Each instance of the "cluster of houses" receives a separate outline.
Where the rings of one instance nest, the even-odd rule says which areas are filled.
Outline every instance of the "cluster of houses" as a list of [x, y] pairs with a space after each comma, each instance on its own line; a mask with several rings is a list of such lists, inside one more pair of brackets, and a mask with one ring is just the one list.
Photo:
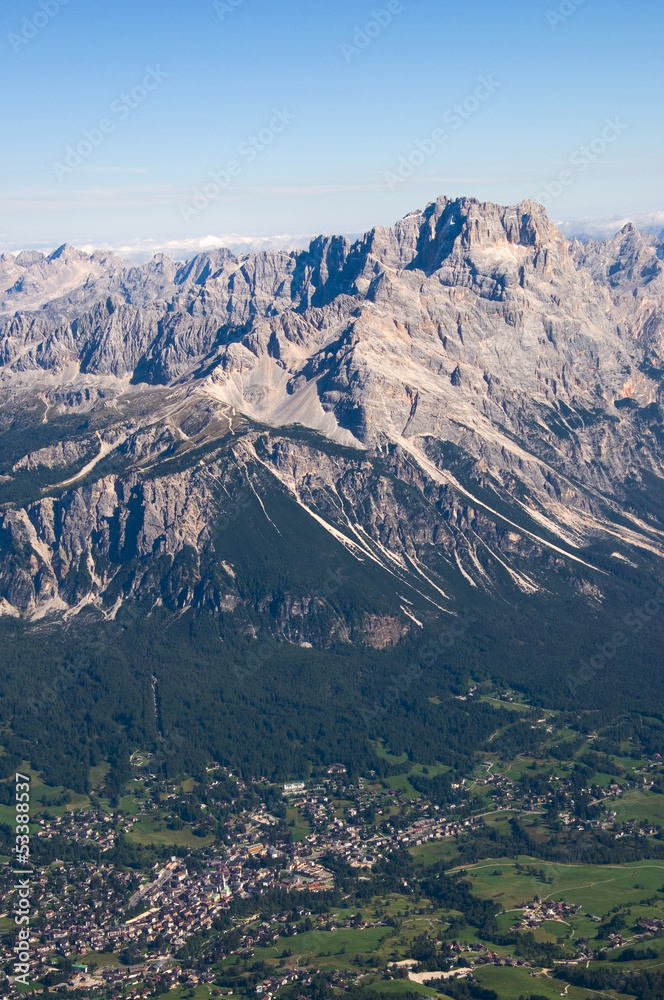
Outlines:
[[[444, 816], [438, 806], [433, 806], [425, 800], [417, 800], [409, 803], [413, 817], [412, 822], [401, 828], [391, 825], [390, 820], [392, 812], [400, 810], [406, 802], [402, 791], [394, 789], [386, 790], [366, 787], [361, 780], [359, 788], [337, 784], [320, 785], [309, 788], [294, 787], [295, 783], [285, 786], [291, 803], [311, 826], [313, 832], [304, 838], [309, 851], [336, 854], [355, 868], [371, 868], [381, 856], [400, 848], [420, 845], [428, 841], [450, 837], [472, 830], [483, 823], [480, 817], [462, 818]], [[374, 807], [376, 816], [385, 816], [382, 831], [378, 833], [365, 822], [361, 812], [368, 807]], [[334, 800], [342, 795], [351, 803], [344, 809], [344, 815], [340, 815]]]
[[[255, 987], [255, 994], [263, 1000], [272, 1000], [278, 991], [289, 984], [298, 983], [305, 989], [311, 985], [313, 976], [312, 971], [299, 971], [289, 970], [287, 974], [268, 977]], [[359, 978], [360, 974], [347, 970], [333, 970], [325, 975], [331, 985], [338, 990], [344, 990]], [[314, 975], [317, 970], [313, 970]]]
[[661, 933], [664, 929], [664, 920], [656, 919], [646, 917], [644, 918], [640, 918], [637, 922], [637, 926], [640, 932], [646, 934], [654, 934]]
[[570, 917], [580, 912], [582, 906], [563, 901], [540, 900], [536, 897], [531, 903], [518, 903], [516, 909], [523, 911], [521, 920], [515, 922], [514, 929], [533, 929], [538, 927], [545, 921], [554, 920], [565, 921]]
[[105, 813], [96, 809], [86, 809], [45, 818], [41, 817], [36, 819], [38, 837], [49, 840], [60, 836], [73, 843], [94, 842], [104, 853], [110, 850], [117, 844], [118, 833], [128, 833], [138, 818], [134, 816], [121, 818], [117, 815]]

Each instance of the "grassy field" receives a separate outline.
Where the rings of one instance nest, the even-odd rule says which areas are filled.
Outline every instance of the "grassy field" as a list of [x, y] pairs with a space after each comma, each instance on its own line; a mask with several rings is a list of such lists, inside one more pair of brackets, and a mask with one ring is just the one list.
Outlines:
[[[581, 911], [564, 921], [546, 921], [533, 933], [537, 941], [552, 942], [563, 939], [571, 942], [581, 937], [589, 938], [596, 951], [607, 945], [605, 941], [597, 939], [598, 923], [585, 915], [591, 913], [600, 918], [608, 918], [617, 907], [621, 907], [626, 923], [623, 933], [629, 945], [636, 931], [636, 921], [642, 917], [664, 919], [664, 893], [660, 892], [664, 879], [664, 863], [644, 861], [622, 866], [588, 866], [555, 864], [521, 858], [520, 863], [544, 872], [545, 882], [534, 875], [516, 871], [514, 861], [503, 859], [493, 862], [484, 862], [466, 869], [475, 894], [493, 900], [503, 906], [506, 912], [498, 916], [499, 928], [505, 933], [519, 916], [516, 904], [531, 901], [536, 893], [542, 899], [562, 900], [581, 905]], [[656, 938], [647, 945], [659, 952], [659, 958], [635, 964], [635, 968], [662, 968], [664, 964], [664, 941]], [[645, 905], [645, 901], [655, 899], [654, 904]]]
[[479, 700], [490, 705], [495, 708], [501, 709], [500, 708], [515, 712], [527, 712], [531, 710], [531, 706], [524, 703], [514, 702], [506, 702], [489, 695], [481, 695]]
[[93, 790], [97, 790], [102, 787], [106, 775], [110, 769], [110, 764], [107, 762], [103, 762], [98, 765], [90, 768], [89, 775], [90, 786]]
[[27, 987], [20, 983], [15, 983], [19, 993], [25, 994], [33, 992], [43, 991], [43, 986], [39, 981], [35, 981], [30, 983]]
[[279, 958], [284, 951], [291, 951], [293, 957], [289, 964], [295, 965], [295, 959], [305, 958], [308, 963], [314, 963], [322, 968], [348, 967], [356, 957], [379, 952], [384, 941], [393, 936], [393, 931], [385, 926], [360, 930], [349, 928], [341, 928], [335, 931], [314, 930], [291, 937], [278, 939], [273, 948], [255, 948], [255, 959], [266, 961]]
[[603, 789], [607, 789], [610, 785], [615, 783], [620, 784], [624, 783], [627, 780], [625, 776], [611, 775], [604, 773], [598, 773], [592, 778], [592, 783]]
[[[437, 763], [425, 765], [418, 763], [412, 763], [408, 772], [403, 775], [397, 777], [402, 777], [406, 778], [411, 775], [417, 775], [432, 778], [440, 774], [446, 773], [450, 771], [449, 766]], [[387, 761], [392, 764], [402, 765], [407, 763], [409, 759], [406, 753], [399, 756], [393, 755], [385, 745], [381, 739], [372, 743], [377, 756]], [[398, 787], [392, 785], [389, 787]]]
[[[443, 930], [457, 913], [439, 910], [426, 899], [414, 904], [412, 898], [391, 894], [385, 897], [376, 897], [362, 907], [363, 919], [369, 921], [384, 920], [389, 916], [398, 918], [401, 927], [398, 932], [387, 926], [359, 929], [340, 927], [336, 931], [315, 930], [294, 936], [279, 938], [272, 948], [255, 948], [255, 959], [274, 964], [287, 952], [292, 952], [286, 959], [286, 965], [294, 965], [301, 959], [322, 969], [341, 968], [356, 968], [360, 965], [381, 968], [388, 962], [402, 959], [414, 938], [424, 933], [437, 933]], [[338, 919], [340, 924], [357, 911], [353, 909], [336, 911], [330, 914], [330, 920]], [[458, 939], [469, 943], [477, 941], [473, 928], [463, 928]], [[382, 980], [387, 986], [387, 992], [394, 992], [396, 986]], [[507, 950], [498, 948], [498, 952], [508, 954]], [[411, 984], [416, 992], [421, 992], [415, 984]], [[403, 986], [407, 981], [398, 981]]]
[[517, 1000], [521, 997], [529, 997], [533, 994], [557, 1000], [562, 994], [570, 1000], [586, 1000], [590, 998], [616, 996], [609, 993], [597, 993], [588, 989], [580, 989], [544, 976], [531, 977], [529, 969], [489, 966], [476, 968], [474, 974], [479, 983], [486, 988], [495, 990], [501, 1000]]
[[440, 861], [446, 861], [451, 862], [457, 855], [457, 849], [456, 844], [453, 838], [442, 840], [432, 841], [410, 848], [409, 852], [417, 863], [424, 867], [428, 867], [433, 865]]
[[[377, 950], [385, 938], [392, 935], [391, 928], [378, 927], [359, 930], [348, 928], [342, 928], [336, 931], [312, 931], [299, 935], [295, 938], [283, 938], [283, 947], [292, 949], [294, 955], [321, 954], [328, 952], [332, 955], [346, 954], [351, 955], [366, 954]], [[282, 943], [282, 938], [276, 943], [279, 947]]]
[[607, 801], [607, 807], [616, 812], [618, 822], [623, 823], [631, 819], [650, 822], [654, 825], [664, 825], [664, 795], [652, 793], [651, 791], [628, 791], [614, 801]]
[[416, 791], [410, 783], [406, 774], [389, 776], [386, 780], [387, 785], [391, 788], [401, 792], [406, 800], [410, 801], [420, 797], [420, 793]]
[[[211, 985], [203, 984], [192, 989], [185, 986], [178, 986], [163, 995], [162, 1000], [209, 1000], [211, 992], [215, 987]], [[223, 996], [232, 995], [228, 989], [224, 988], [221, 992]]]
[[[302, 816], [297, 808], [291, 806], [287, 808], [286, 819], [289, 831], [294, 841], [303, 841], [311, 832], [311, 827], [308, 821]], [[294, 822], [293, 826], [289, 825]]]
[[[90, 800], [87, 795], [69, 790], [61, 786], [55, 787], [46, 785], [39, 774], [23, 762], [19, 769], [21, 773], [30, 777], [30, 812], [32, 817], [41, 814], [46, 808], [51, 815], [63, 815], [69, 811], [90, 807]], [[13, 826], [15, 819], [15, 811], [12, 806], [0, 805], [0, 822]], [[66, 796], [67, 802], [62, 801]]]
[[383, 740], [377, 740], [372, 743], [377, 756], [382, 758], [393, 764], [405, 764], [408, 760], [408, 755], [405, 753], [399, 756], [392, 754], [385, 744]]
[[0, 804], [0, 823], [7, 825], [14, 829], [16, 818], [16, 812], [13, 806], [9, 805]]
[[119, 808], [124, 815], [138, 815], [140, 811], [139, 803], [133, 794], [123, 796], [119, 801]]
[[116, 968], [120, 966], [119, 958], [117, 954], [113, 953], [104, 953], [90, 952], [81, 957], [77, 957], [75, 961], [89, 965], [94, 962], [99, 967], [109, 967]]
[[[564, 900], [582, 905], [583, 909], [602, 917], [616, 905], [636, 904], [642, 899], [654, 895], [664, 883], [664, 861], [641, 861], [619, 866], [566, 865], [524, 858], [519, 863], [544, 871], [546, 877], [554, 880], [548, 884], [531, 875], [517, 872], [513, 860], [484, 861], [466, 868], [474, 894], [500, 902], [504, 909], [514, 908], [519, 902], [531, 901], [536, 893], [541, 899]], [[492, 874], [498, 869], [504, 874], [499, 876]]]
[[170, 830], [165, 822], [145, 817], [136, 822], [127, 836], [128, 839], [142, 845], [168, 845], [189, 847], [193, 849], [199, 849], [212, 843], [214, 838], [210, 836], [202, 838], [194, 835], [190, 828], [185, 827], [181, 830]]
[[433, 778], [441, 774], [448, 773], [451, 769], [449, 766], [441, 764], [424, 765], [416, 763], [412, 767], [408, 775], [416, 775], [428, 778]]
[[438, 1000], [446, 1000], [445, 994], [442, 994], [432, 987], [415, 983], [405, 979], [387, 980], [380, 978], [370, 976], [362, 979], [362, 986], [370, 989], [375, 992], [388, 997], [396, 993], [410, 992], [417, 996], [425, 996], [434, 997]]
[[496, 828], [498, 832], [507, 833], [509, 832], [509, 828], [508, 824], [510, 819], [516, 814], [514, 810], [498, 810], [492, 815], [488, 815], [484, 817], [484, 821], [487, 826], [492, 826]]

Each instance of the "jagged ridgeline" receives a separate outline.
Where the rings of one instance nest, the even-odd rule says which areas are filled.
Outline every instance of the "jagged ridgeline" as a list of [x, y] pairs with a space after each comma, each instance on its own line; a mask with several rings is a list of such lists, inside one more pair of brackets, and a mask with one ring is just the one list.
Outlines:
[[507, 207], [443, 198], [387, 229], [376, 228], [353, 244], [340, 237], [319, 237], [305, 251], [236, 256], [223, 249], [181, 264], [160, 256], [137, 268], [100, 251], [90, 256], [65, 245], [49, 257], [32, 252], [0, 257], [0, 691], [5, 747], [78, 788], [96, 761], [111, 759], [118, 788], [130, 748], [151, 747], [167, 770], [202, 768], [210, 756], [255, 774], [288, 775], [339, 757], [356, 769], [377, 763], [370, 739], [385, 738], [394, 750], [460, 766], [496, 729], [501, 715], [488, 704], [459, 701], [471, 682], [495, 678], [523, 690], [531, 701], [571, 709], [662, 714], [664, 535], [663, 282], [661, 242], [629, 225], [606, 243], [568, 242], [534, 202]]

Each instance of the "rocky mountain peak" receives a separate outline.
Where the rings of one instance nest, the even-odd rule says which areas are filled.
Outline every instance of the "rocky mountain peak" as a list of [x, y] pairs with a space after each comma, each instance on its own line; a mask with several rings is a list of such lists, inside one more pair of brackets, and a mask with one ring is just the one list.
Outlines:
[[15, 265], [21, 268], [26, 268], [42, 262], [46, 259], [44, 254], [35, 250], [27, 250], [21, 252], [12, 258]]
[[64, 262], [75, 261], [79, 262], [91, 260], [91, 255], [88, 255], [67, 243], [65, 243], [52, 252], [47, 259], [50, 262], [59, 260]]
[[[457, 590], [540, 592], [540, 565], [565, 565], [575, 587], [599, 600], [614, 558], [637, 567], [664, 557], [664, 525], [657, 492], [664, 475], [664, 290], [656, 239], [629, 227], [607, 242], [568, 243], [536, 203], [501, 206], [463, 198], [441, 198], [389, 227], [376, 227], [353, 243], [340, 236], [320, 236], [304, 251], [235, 255], [215, 249], [182, 264], [161, 255], [136, 268], [108, 256], [71, 251], [1, 261], [0, 426], [0, 505], [0, 600], [23, 614], [90, 601], [144, 599], [235, 607], [247, 599], [215, 570], [218, 557], [231, 566], [231, 534], [214, 541], [219, 507], [241, 487], [250, 492], [275, 546], [289, 533], [285, 520], [301, 517], [364, 566], [367, 561], [409, 589], [407, 598], [453, 614]], [[164, 567], [161, 582], [147, 572], [156, 552]], [[9, 429], [17, 423], [29, 431], [16, 440]]]
[[605, 241], [590, 241], [585, 244], [574, 243], [574, 256], [582, 267], [590, 272], [595, 280], [607, 284], [612, 288], [623, 289], [633, 288], [638, 292], [655, 280], [662, 281], [662, 266], [659, 253], [660, 245], [658, 240], [653, 234], [640, 232], [632, 222], [628, 222], [615, 236]]

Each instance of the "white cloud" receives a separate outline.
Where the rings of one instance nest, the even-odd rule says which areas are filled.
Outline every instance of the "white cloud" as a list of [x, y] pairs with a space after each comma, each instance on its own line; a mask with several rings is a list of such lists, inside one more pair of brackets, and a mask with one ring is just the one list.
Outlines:
[[[299, 235], [283, 234], [271, 236], [256, 236], [232, 233], [218, 236], [212, 235], [183, 239], [175, 239], [143, 238], [114, 243], [104, 242], [76, 242], [78, 250], [91, 254], [97, 249], [110, 253], [131, 263], [141, 263], [160, 253], [177, 260], [190, 259], [199, 253], [225, 247], [237, 255], [273, 250], [289, 251], [293, 250], [306, 249], [315, 235]], [[0, 252], [16, 253], [28, 249], [35, 249], [47, 254], [56, 249], [55, 245], [46, 243], [18, 244], [3, 243], [0, 235]], [[355, 240], [359, 234], [348, 234], [348, 239]]]
[[639, 229], [659, 234], [664, 228], [664, 210], [659, 212], [645, 213], [631, 215], [594, 218], [589, 217], [572, 220], [554, 220], [563, 233], [568, 237], [577, 236], [588, 236], [600, 240], [610, 238], [622, 229], [627, 223], [631, 222]]
[[124, 243], [110, 244], [97, 244], [80, 247], [87, 252], [91, 252], [95, 249], [107, 250], [131, 262], [141, 262], [152, 258], [155, 254], [162, 253], [174, 259], [188, 259], [200, 253], [224, 247], [236, 254], [256, 253], [267, 250], [283, 250], [287, 251], [306, 248], [314, 237], [310, 235], [296, 235], [284, 234], [272, 236], [249, 236], [236, 233], [168, 240], [155, 238], [134, 239]]

